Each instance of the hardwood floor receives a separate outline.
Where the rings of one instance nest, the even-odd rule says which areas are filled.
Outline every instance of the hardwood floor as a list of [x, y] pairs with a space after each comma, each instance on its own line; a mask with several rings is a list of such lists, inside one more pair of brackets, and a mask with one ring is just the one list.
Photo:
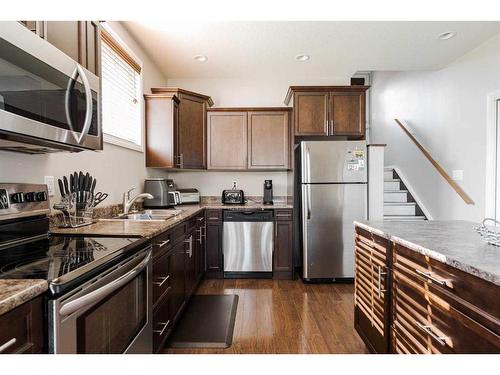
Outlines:
[[266, 354], [279, 353], [368, 353], [367, 349], [355, 331], [353, 323], [353, 284], [305, 284], [300, 280], [291, 281], [285, 280], [240, 280], [204, 280], [197, 291], [197, 294], [239, 294], [239, 300], [232, 346], [227, 349], [165, 349], [164, 353], [209, 353], [218, 354], [222, 353], [235, 354], [260, 353]]

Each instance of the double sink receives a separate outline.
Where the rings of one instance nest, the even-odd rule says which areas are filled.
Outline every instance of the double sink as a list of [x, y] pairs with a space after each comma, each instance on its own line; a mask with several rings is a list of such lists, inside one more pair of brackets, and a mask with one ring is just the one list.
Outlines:
[[106, 221], [128, 220], [139, 221], [164, 221], [172, 218], [182, 213], [184, 211], [180, 209], [154, 209], [150, 210], [146, 210], [124, 214], [119, 215], [114, 217], [110, 219], [100, 219]]

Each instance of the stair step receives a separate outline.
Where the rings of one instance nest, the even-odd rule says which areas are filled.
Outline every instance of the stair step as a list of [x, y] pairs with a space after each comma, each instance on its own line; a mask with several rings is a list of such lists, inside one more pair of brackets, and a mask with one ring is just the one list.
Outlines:
[[389, 221], [419, 221], [426, 220], [425, 216], [421, 216], [401, 215], [384, 215], [384, 220]]
[[389, 180], [394, 178], [394, 174], [392, 169], [388, 170], [384, 170], [384, 180]]
[[416, 206], [415, 202], [390, 202], [388, 203], [384, 203], [384, 215], [411, 215], [415, 216], [416, 214]]
[[396, 190], [392, 191], [391, 190], [387, 191], [384, 191], [384, 203], [403, 202], [403, 203], [408, 201], [408, 191], [406, 190]]
[[384, 183], [384, 191], [397, 191], [401, 190], [400, 180], [398, 179], [394, 179], [390, 180], [385, 180]]

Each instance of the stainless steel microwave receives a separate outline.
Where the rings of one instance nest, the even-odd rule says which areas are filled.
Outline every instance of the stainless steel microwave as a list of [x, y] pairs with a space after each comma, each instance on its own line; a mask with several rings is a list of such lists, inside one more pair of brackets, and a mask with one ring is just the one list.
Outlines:
[[0, 22], [0, 149], [29, 153], [43, 153], [63, 150], [75, 152], [85, 150], [102, 150], [102, 134], [100, 114], [100, 79], [64, 53], [16, 21]]

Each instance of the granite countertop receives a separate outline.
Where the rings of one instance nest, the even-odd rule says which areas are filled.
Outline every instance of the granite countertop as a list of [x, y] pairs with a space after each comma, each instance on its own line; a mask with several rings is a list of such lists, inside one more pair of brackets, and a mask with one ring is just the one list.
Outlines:
[[219, 202], [209, 202], [201, 204], [183, 205], [178, 207], [183, 212], [173, 218], [166, 220], [136, 221], [138, 220], [106, 219], [99, 219], [96, 223], [86, 226], [78, 228], [64, 228], [54, 227], [50, 229], [51, 233], [58, 234], [66, 234], [84, 236], [106, 236], [129, 237], [146, 237], [151, 238], [196, 215], [202, 210], [206, 208], [213, 209], [231, 209], [238, 210], [261, 209], [279, 209], [292, 208], [292, 205], [284, 203], [276, 203], [272, 206], [259, 203], [251, 203], [243, 205], [224, 205]]
[[486, 243], [473, 228], [479, 224], [466, 221], [428, 221], [408, 222], [386, 221], [355, 221], [354, 224], [371, 232], [441, 262], [500, 286], [500, 248]]
[[30, 279], [0, 279], [0, 315], [1, 315], [32, 299], [45, 292], [48, 288], [48, 284], [46, 280]]

